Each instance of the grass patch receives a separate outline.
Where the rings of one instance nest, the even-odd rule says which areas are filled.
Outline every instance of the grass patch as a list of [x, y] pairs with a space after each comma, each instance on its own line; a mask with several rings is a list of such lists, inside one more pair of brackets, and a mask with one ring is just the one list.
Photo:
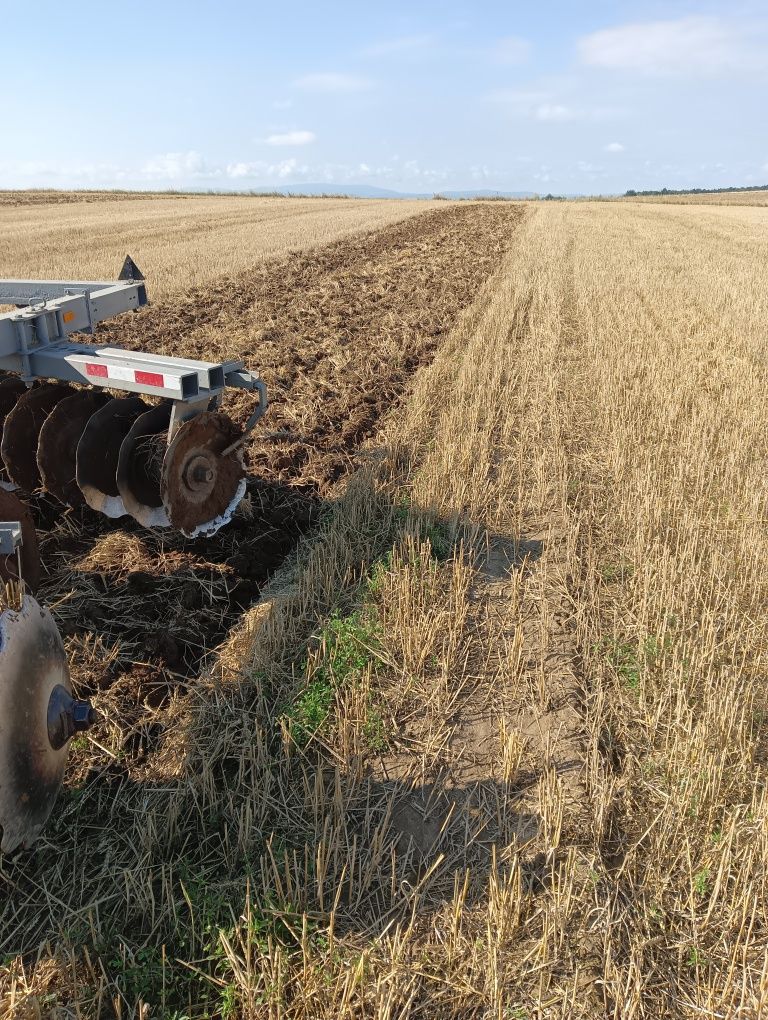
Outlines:
[[303, 666], [306, 681], [294, 703], [285, 716], [291, 738], [299, 747], [305, 747], [312, 737], [322, 730], [329, 718], [338, 692], [361, 680], [366, 671], [375, 670], [379, 661], [380, 647], [380, 631], [374, 606], [369, 603], [344, 615], [337, 611], [330, 618], [316, 639]]
[[[450, 558], [453, 548], [450, 530], [447, 524], [413, 512], [407, 497], [403, 497], [394, 514], [396, 536], [391, 547], [375, 559], [362, 579], [357, 592], [358, 606], [345, 612], [337, 608], [310, 644], [307, 656], [302, 665], [304, 683], [292, 704], [283, 716], [293, 742], [303, 749], [325, 727], [331, 717], [338, 694], [379, 673], [387, 659], [379, 602], [386, 598], [393, 574], [401, 565], [402, 557], [406, 557], [417, 587], [430, 588], [438, 565]], [[363, 738], [372, 751], [382, 752], [388, 745], [384, 720], [378, 709], [369, 706], [363, 726]]]
[[627, 689], [636, 692], [640, 690], [642, 677], [659, 665], [662, 658], [671, 648], [672, 641], [668, 634], [664, 639], [654, 635], [650, 635], [640, 641], [634, 641], [614, 636], [603, 641], [600, 650], [603, 656]]

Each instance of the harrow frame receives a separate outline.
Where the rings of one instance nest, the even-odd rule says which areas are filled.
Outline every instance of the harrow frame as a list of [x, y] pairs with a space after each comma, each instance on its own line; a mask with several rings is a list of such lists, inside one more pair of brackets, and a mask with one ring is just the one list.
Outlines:
[[144, 279], [131, 257], [127, 257], [117, 281], [0, 280], [0, 304], [16, 304], [16, 310], [0, 314], [0, 371], [18, 375], [28, 386], [39, 379], [53, 379], [171, 400], [173, 404], [168, 435], [169, 443], [177, 427], [200, 412], [217, 408], [226, 387], [241, 388], [258, 394], [258, 405], [245, 429], [249, 432], [267, 409], [266, 385], [239, 360], [215, 363], [152, 354], [70, 340], [71, 333], [92, 333], [100, 321], [149, 304]]
[[[135, 311], [148, 303], [144, 278], [133, 260], [127, 256], [117, 281], [0, 280], [0, 303], [16, 306], [0, 316], [0, 388], [2, 412], [0, 452], [4, 472], [11, 484], [30, 494], [41, 485], [70, 507], [85, 503], [109, 517], [131, 516], [146, 527], [176, 527], [188, 537], [213, 533], [228, 522], [246, 490], [242, 446], [267, 408], [266, 385], [239, 360], [209, 362], [89, 343], [74, 334], [93, 333], [98, 322], [128, 311]], [[218, 410], [227, 387], [246, 389], [258, 397], [243, 429]], [[87, 392], [121, 391], [119, 398], [108, 392], [88, 399]], [[161, 462], [146, 451], [164, 449]], [[87, 386], [85, 390], [71, 390], [69, 382]], [[7, 488], [4, 475], [0, 475], [0, 487]], [[149, 405], [139, 398], [155, 397]]]

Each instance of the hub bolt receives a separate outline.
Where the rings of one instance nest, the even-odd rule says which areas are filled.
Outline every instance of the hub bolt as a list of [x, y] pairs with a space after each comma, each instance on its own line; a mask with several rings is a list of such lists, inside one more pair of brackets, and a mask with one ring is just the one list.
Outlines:
[[97, 722], [99, 718], [98, 714], [89, 702], [75, 699], [63, 685], [59, 684], [53, 690], [50, 697], [47, 714], [48, 734], [51, 745], [56, 750], [60, 749], [75, 733], [86, 731]]
[[198, 454], [190, 459], [184, 471], [184, 480], [187, 488], [193, 491], [198, 491], [206, 489], [210, 487], [215, 478], [215, 473], [208, 458]]

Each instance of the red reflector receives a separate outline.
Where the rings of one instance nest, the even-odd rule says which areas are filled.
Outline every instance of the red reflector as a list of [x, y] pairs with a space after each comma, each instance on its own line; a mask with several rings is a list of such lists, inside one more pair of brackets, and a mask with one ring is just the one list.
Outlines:
[[136, 382], [141, 384], [163, 388], [164, 384], [164, 379], [162, 374], [148, 372], [134, 371], [134, 377]]
[[95, 363], [86, 363], [86, 372], [88, 376], [103, 377], [108, 377], [108, 369], [106, 365]]

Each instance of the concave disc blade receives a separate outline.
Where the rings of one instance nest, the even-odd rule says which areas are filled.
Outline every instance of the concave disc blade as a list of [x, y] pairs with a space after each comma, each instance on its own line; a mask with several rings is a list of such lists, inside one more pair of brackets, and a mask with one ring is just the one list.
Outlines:
[[39, 435], [46, 418], [58, 402], [74, 392], [69, 386], [62, 384], [45, 384], [34, 388], [21, 395], [5, 419], [0, 450], [5, 467], [12, 482], [28, 493], [34, 492], [41, 484], [37, 461], [37, 448]]
[[136, 418], [149, 408], [139, 397], [113, 398], [91, 416], [78, 443], [76, 454], [76, 481], [88, 506], [112, 518], [124, 516], [127, 512], [117, 486], [117, 469], [120, 447]]
[[[39, 583], [41, 568], [37, 537], [34, 522], [27, 506], [11, 492], [0, 489], [0, 520], [7, 522], [19, 521], [22, 535], [21, 558], [21, 566], [22, 578], [30, 591], [35, 592]], [[18, 579], [18, 558], [16, 554], [8, 556], [0, 556], [0, 581], [4, 582]]]
[[120, 449], [117, 473], [117, 484], [126, 510], [144, 527], [169, 527], [169, 520], [161, 498], [160, 479], [172, 406], [168, 401], [150, 409], [137, 418], [122, 444]]
[[[16, 376], [7, 376], [0, 379], [0, 432], [1, 434], [6, 417], [14, 407], [20, 396], [27, 391], [27, 386]], [[4, 465], [0, 462], [0, 487], [15, 488], [8, 475]]]
[[192, 538], [202, 534], [211, 536], [231, 520], [232, 514], [245, 493], [246, 484], [241, 450], [236, 450], [224, 456], [221, 452], [239, 437], [240, 432], [231, 420], [221, 413], [203, 412], [180, 426], [166, 453], [162, 474], [162, 496], [171, 524], [185, 535]]
[[48, 708], [52, 692], [58, 684], [71, 691], [65, 651], [51, 614], [26, 594], [20, 611], [5, 609], [0, 615], [0, 826], [2, 830], [1, 850], [7, 854], [20, 846], [29, 846], [37, 837], [48, 819], [64, 775], [69, 743], [55, 751], [48, 734]]
[[76, 456], [78, 444], [91, 417], [111, 399], [108, 394], [97, 390], [84, 390], [67, 397], [60, 401], [49, 414], [40, 432], [37, 451], [37, 460], [43, 484], [46, 490], [68, 505], [74, 507], [82, 505], [85, 500], [76, 480]]

